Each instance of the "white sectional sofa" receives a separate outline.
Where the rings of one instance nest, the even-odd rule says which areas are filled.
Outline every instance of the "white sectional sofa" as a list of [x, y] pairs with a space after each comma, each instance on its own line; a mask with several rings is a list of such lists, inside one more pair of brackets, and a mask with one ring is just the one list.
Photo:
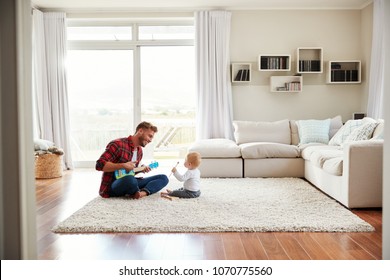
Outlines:
[[318, 188], [344, 205], [349, 208], [382, 207], [382, 168], [383, 146], [383, 121], [378, 121], [368, 118], [361, 120], [349, 120], [343, 125], [341, 117], [337, 116], [331, 119], [321, 120], [282, 120], [274, 122], [233, 121], [235, 140], [223, 139], [210, 139], [198, 141], [190, 147], [190, 151], [198, 151], [202, 156], [202, 163], [200, 167], [202, 177], [299, 177], [304, 178]]

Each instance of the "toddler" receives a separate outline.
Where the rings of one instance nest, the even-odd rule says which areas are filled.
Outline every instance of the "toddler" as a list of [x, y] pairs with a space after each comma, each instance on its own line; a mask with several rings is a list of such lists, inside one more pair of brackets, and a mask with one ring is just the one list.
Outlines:
[[184, 166], [188, 169], [184, 174], [180, 174], [175, 167], [172, 169], [172, 173], [180, 182], [184, 182], [183, 187], [172, 191], [167, 189], [166, 192], [162, 192], [160, 196], [164, 196], [168, 195], [172, 197], [187, 198], [195, 198], [200, 196], [200, 172], [198, 168], [201, 162], [201, 157], [199, 153], [195, 152], [191, 152], [187, 154], [185, 159]]

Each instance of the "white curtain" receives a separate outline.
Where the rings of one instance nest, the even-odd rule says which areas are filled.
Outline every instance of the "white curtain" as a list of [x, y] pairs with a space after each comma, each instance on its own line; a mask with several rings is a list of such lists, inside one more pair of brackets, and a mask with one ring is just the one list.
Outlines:
[[195, 12], [196, 42], [197, 88], [198, 103], [197, 114], [197, 139], [222, 138], [233, 139], [233, 134], [232, 121], [233, 117], [231, 85], [230, 80], [230, 64], [229, 49], [230, 29], [231, 13], [227, 11], [200, 11]]
[[383, 0], [374, 0], [373, 5], [373, 33], [372, 42], [371, 63], [370, 67], [369, 90], [367, 113], [368, 116], [374, 118], [384, 118], [383, 106], [384, 84], [384, 67], [385, 59], [384, 36], [384, 16], [385, 18]]
[[41, 11], [35, 10], [33, 12], [33, 90], [35, 99], [36, 127], [36, 137], [54, 142], [56, 146], [64, 150], [63, 164], [65, 169], [73, 169], [70, 149], [69, 134], [69, 121], [68, 98], [65, 68], [66, 46], [66, 18], [65, 13], [57, 12], [42, 13]]

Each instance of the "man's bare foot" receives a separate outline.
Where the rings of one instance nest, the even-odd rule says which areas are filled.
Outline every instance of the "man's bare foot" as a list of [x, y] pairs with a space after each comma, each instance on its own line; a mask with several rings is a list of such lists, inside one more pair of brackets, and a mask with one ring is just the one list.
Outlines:
[[148, 195], [149, 194], [145, 191], [139, 191], [141, 192], [137, 192], [139, 193], [139, 197], [136, 199], [142, 198]]
[[143, 190], [139, 191], [133, 194], [128, 196], [130, 198], [135, 199], [139, 199], [144, 197], [148, 195], [149, 194], [145, 191], [141, 191]]
[[130, 198], [135, 199], [139, 199], [141, 196], [140, 191], [137, 191], [137, 192], [133, 194], [128, 196]]

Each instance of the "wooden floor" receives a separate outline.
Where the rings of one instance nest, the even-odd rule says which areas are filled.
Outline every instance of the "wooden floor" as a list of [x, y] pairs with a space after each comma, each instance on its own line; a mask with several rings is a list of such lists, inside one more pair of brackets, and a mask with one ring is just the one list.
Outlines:
[[110, 259], [115, 260], [123, 259], [150, 260], [162, 259], [175, 260], [195, 259], [200, 260], [290, 260], [323, 260], [334, 259], [361, 260], [382, 259], [382, 211], [378, 209], [353, 210], [353, 212], [375, 227], [375, 231], [367, 233], [320, 233], [302, 232], [298, 233], [288, 232], [254, 233], [154, 233], [142, 234], [138, 233], [88, 234], [53, 234], [50, 229], [98, 195], [101, 173], [90, 169], [77, 169], [73, 171], [67, 171], [62, 178], [36, 180], [37, 212], [38, 258], [42, 260], [63, 259], [75, 259], [98, 260]]

